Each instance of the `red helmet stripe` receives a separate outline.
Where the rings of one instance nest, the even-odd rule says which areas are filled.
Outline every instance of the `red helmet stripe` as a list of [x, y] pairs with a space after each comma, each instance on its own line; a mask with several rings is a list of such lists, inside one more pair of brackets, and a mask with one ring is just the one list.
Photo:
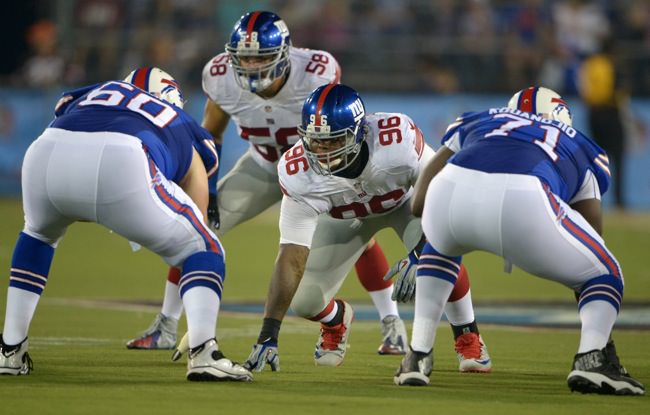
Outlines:
[[251, 41], [251, 35], [253, 31], [255, 23], [258, 17], [260, 16], [261, 12], [257, 11], [252, 13], [249, 19], [246, 30], [246, 41], [249, 42]]
[[316, 114], [315, 125], [318, 126], [322, 125], [321, 122], [321, 111], [327, 96], [329, 92], [336, 84], [332, 83], [326, 86], [321, 92], [321, 93], [317, 102], [316, 110]]
[[520, 95], [517, 106], [519, 110], [530, 113], [534, 113], [534, 106], [535, 94], [538, 88], [534, 87], [530, 87], [523, 90]]
[[148, 90], [149, 79], [152, 68], [148, 67], [144, 67], [137, 69], [132, 78], [132, 84], [141, 89], [145, 91], [149, 91]]

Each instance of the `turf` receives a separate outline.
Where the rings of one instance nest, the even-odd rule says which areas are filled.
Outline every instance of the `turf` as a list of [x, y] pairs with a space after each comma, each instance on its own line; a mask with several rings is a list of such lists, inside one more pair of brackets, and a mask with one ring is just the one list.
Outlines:
[[[343, 413], [366, 414], [430, 413], [533, 414], [611, 414], [648, 412], [648, 397], [614, 397], [571, 394], [565, 381], [578, 341], [577, 329], [537, 329], [482, 325], [482, 331], [494, 362], [494, 372], [488, 375], [458, 374], [449, 327], [441, 327], [435, 346], [435, 365], [429, 388], [400, 388], [393, 385], [392, 375], [401, 359], [391, 356], [378, 356], [375, 351], [380, 341], [379, 324], [373, 321], [354, 321], [350, 348], [344, 364], [338, 368], [315, 367], [311, 358], [318, 326], [292, 317], [283, 324], [280, 348], [282, 372], [256, 374], [253, 384], [195, 384], [184, 381], [185, 365], [169, 361], [169, 351], [149, 352], [125, 350], [123, 343], [146, 327], [154, 316], [162, 296], [166, 267], [156, 256], [144, 250], [133, 253], [124, 239], [93, 224], [74, 224], [59, 246], [47, 287], [30, 330], [30, 352], [35, 363], [34, 374], [24, 377], [0, 377], [0, 414], [38, 414], [223, 413], [320, 414]], [[271, 212], [223, 237], [227, 252], [228, 273], [223, 302], [263, 301], [276, 252], [278, 236], [275, 212]], [[472, 254], [466, 259], [471, 276], [475, 303], [546, 302], [570, 303], [575, 300], [567, 289], [515, 270], [512, 275], [503, 274], [501, 261], [484, 254]], [[606, 240], [625, 270], [627, 303], [649, 304], [650, 282], [646, 264], [650, 237], [650, 215], [611, 213], [606, 217]], [[221, 313], [217, 330], [225, 355], [240, 361], [245, 360], [259, 328], [260, 315]], [[623, 363], [642, 383], [650, 384], [650, 332], [621, 330], [614, 334]], [[14, 240], [22, 225], [20, 202], [0, 199], [0, 268], [8, 271]], [[340, 294], [355, 304], [368, 304], [368, 298], [353, 275], [345, 284]], [[391, 262], [404, 254], [395, 236], [384, 230], [378, 237]], [[4, 317], [4, 287], [0, 294], [0, 318]]]

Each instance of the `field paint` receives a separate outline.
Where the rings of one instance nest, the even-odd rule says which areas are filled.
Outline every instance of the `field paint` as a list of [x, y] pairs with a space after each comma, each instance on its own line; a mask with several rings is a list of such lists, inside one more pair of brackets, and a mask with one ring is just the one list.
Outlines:
[[[476, 321], [483, 324], [552, 327], [578, 327], [580, 323], [578, 313], [575, 305], [567, 303], [565, 304], [518, 304], [514, 305], [506, 304], [479, 306], [475, 307]], [[62, 298], [43, 298], [42, 302], [51, 305], [69, 306], [84, 308], [157, 313], [160, 309], [160, 303], [140, 303], [133, 301], [97, 300]], [[632, 305], [621, 309], [616, 325], [617, 329], [625, 328], [638, 329], [650, 329], [650, 306], [646, 305], [640, 306]], [[227, 303], [222, 303], [220, 313], [247, 319], [258, 321], [263, 313], [264, 305], [253, 303]], [[359, 305], [353, 304], [355, 312], [355, 321], [378, 321], [378, 314], [372, 305], [365, 304]], [[413, 305], [400, 305], [400, 313], [403, 320], [410, 322], [413, 318]], [[293, 317], [298, 321], [303, 320], [294, 316], [289, 312], [288, 317]]]

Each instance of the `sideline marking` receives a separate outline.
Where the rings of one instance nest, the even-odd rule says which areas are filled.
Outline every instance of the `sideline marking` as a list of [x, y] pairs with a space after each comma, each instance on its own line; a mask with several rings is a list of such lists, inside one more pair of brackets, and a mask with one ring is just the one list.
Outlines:
[[[526, 326], [560, 328], [572, 328], [579, 327], [579, 316], [575, 305], [571, 304], [519, 304], [513, 305], [504, 304], [500, 305], [475, 306], [476, 319], [481, 325], [488, 324], [512, 326]], [[43, 298], [42, 302], [51, 305], [69, 306], [93, 309], [103, 309], [125, 311], [148, 312], [156, 313], [160, 310], [160, 303], [131, 301], [74, 299], [66, 298]], [[650, 330], [650, 306], [644, 305], [640, 306], [632, 305], [622, 308], [616, 323], [616, 329], [637, 329]], [[226, 303], [221, 304], [220, 312], [258, 320], [263, 313], [264, 305], [257, 303]], [[355, 315], [355, 320], [378, 321], [378, 315], [373, 305], [365, 304], [353, 304]], [[406, 321], [412, 321], [414, 309], [412, 305], [400, 305], [400, 315]], [[288, 316], [296, 317], [290, 311]]]

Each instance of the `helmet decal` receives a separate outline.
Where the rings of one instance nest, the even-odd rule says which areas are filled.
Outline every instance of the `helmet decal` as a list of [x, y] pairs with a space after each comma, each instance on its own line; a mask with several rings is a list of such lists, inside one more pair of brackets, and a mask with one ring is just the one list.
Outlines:
[[180, 108], [183, 108], [185, 101], [182, 93], [178, 84], [173, 77], [166, 72], [156, 67], [140, 67], [129, 74], [124, 80], [125, 81], [163, 100]]
[[572, 126], [572, 114], [565, 100], [556, 92], [550, 89], [543, 87], [537, 87], [533, 86], [524, 89], [514, 94], [508, 103], [507, 107], [513, 109], [517, 109], [524, 112], [541, 115], [547, 118], [562, 122], [567, 125]]

